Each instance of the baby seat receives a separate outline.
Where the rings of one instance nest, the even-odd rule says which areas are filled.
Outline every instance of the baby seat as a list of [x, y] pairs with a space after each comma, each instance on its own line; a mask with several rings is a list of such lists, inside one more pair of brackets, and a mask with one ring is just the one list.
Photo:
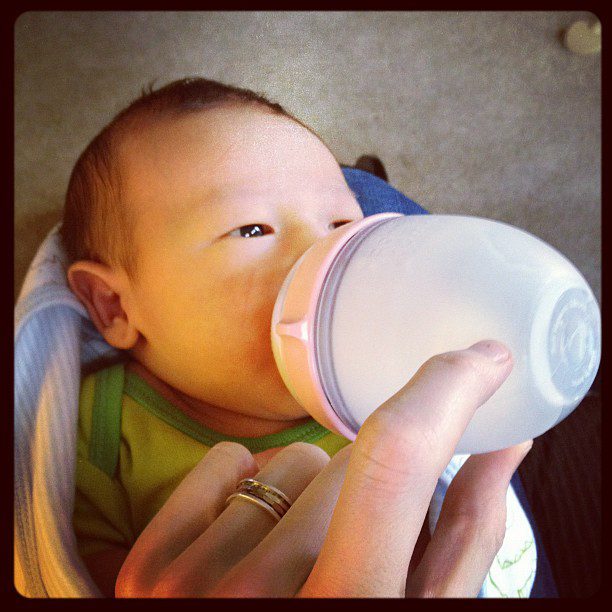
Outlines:
[[[15, 309], [15, 409], [14, 436], [15, 584], [19, 593], [28, 597], [100, 597], [100, 593], [87, 571], [78, 553], [72, 523], [74, 496], [74, 470], [76, 454], [76, 429], [81, 372], [120, 360], [123, 354], [109, 346], [98, 333], [84, 308], [68, 288], [65, 278], [67, 258], [60, 245], [57, 225], [49, 234], [39, 249], [29, 269]], [[425, 210], [381, 179], [359, 169], [343, 168], [346, 180], [356, 195], [365, 216], [383, 212], [399, 212], [405, 214], [427, 214]], [[479, 596], [527, 596], [534, 581], [536, 557], [534, 549], [524, 582], [523, 593], [496, 591], [510, 572], [521, 569], [511, 563], [494, 581], [489, 575]], [[430, 532], [434, 528], [448, 484], [467, 456], [456, 456], [441, 477], [429, 513]], [[509, 510], [519, 503], [511, 487], [508, 494]], [[512, 484], [520, 492], [516, 473]]]

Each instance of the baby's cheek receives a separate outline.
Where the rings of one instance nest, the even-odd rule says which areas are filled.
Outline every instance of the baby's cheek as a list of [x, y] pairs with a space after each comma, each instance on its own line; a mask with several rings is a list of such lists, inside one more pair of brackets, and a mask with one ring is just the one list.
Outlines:
[[196, 346], [205, 339], [208, 353], [217, 354], [219, 359], [245, 360], [251, 367], [262, 373], [274, 366], [270, 340], [270, 324], [275, 301], [285, 276], [284, 269], [290, 267], [289, 263], [271, 255], [243, 262], [238, 267], [233, 260], [221, 266], [221, 261], [208, 261], [206, 266], [193, 266], [198, 272], [192, 273], [191, 282], [183, 283], [181, 305], [184, 328], [182, 332], [184, 350], [192, 350], [189, 346]]
[[260, 318], [262, 312], [272, 308], [279, 288], [275, 276], [263, 261], [261, 264], [246, 267], [235, 274], [228, 276], [225, 291], [228, 307], [235, 310], [236, 315], [254, 321]]
[[235, 338], [241, 345], [241, 353], [255, 367], [267, 369], [270, 365], [272, 357], [270, 338], [270, 324], [275, 301], [281, 283], [266, 271], [260, 271], [249, 276], [236, 279], [227, 295], [227, 306], [226, 311], [229, 325], [238, 333]]

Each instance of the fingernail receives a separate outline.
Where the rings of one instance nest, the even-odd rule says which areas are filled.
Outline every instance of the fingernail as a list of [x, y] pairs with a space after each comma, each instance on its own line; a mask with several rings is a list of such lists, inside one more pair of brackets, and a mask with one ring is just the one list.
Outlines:
[[473, 344], [469, 349], [484, 355], [496, 363], [500, 363], [506, 361], [510, 356], [510, 352], [502, 343], [492, 340], [485, 340]]

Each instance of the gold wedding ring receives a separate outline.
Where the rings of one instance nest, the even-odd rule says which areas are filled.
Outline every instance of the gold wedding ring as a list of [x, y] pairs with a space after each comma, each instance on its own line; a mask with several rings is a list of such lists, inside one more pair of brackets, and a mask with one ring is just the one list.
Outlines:
[[251, 478], [247, 478], [240, 481], [237, 486], [236, 492], [229, 496], [225, 502], [226, 506], [234, 499], [243, 499], [259, 506], [265, 510], [278, 521], [282, 518], [292, 505], [290, 499], [280, 490], [270, 485], [265, 484]]

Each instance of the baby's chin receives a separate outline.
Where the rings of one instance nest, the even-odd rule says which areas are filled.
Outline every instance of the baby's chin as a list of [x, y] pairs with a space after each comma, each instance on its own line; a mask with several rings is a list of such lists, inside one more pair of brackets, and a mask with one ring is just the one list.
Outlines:
[[286, 418], [287, 420], [303, 418], [309, 415], [302, 405], [295, 399], [283, 381], [277, 368], [275, 366], [274, 369], [269, 371], [264, 378], [259, 380], [257, 387], [266, 389], [265, 394], [265, 402], [267, 406], [273, 406], [274, 411], [278, 413], [278, 418]]

